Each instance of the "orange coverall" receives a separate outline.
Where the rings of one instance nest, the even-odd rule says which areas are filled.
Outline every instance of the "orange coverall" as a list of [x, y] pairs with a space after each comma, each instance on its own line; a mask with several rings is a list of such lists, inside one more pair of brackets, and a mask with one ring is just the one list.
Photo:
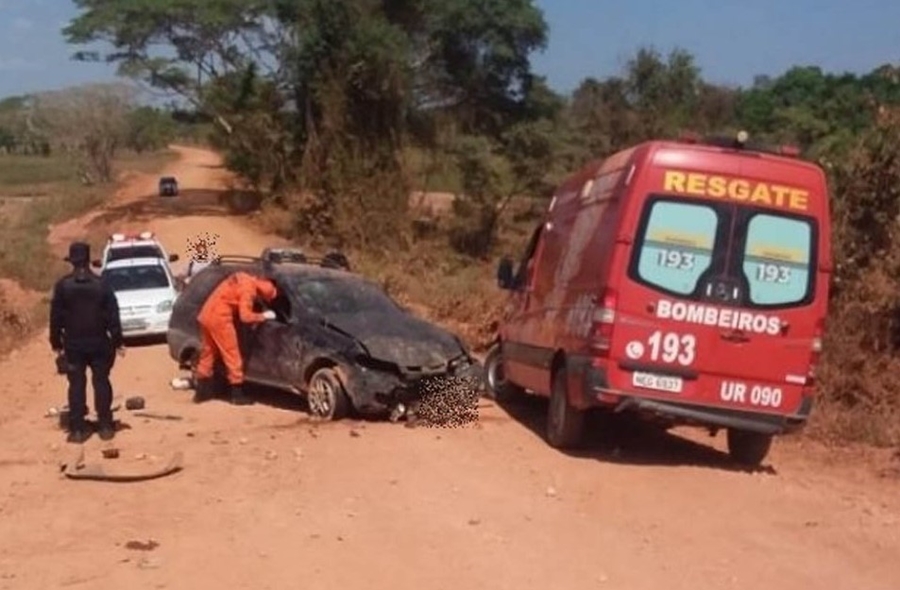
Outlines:
[[227, 378], [230, 385], [242, 385], [244, 380], [243, 361], [239, 347], [236, 328], [234, 324], [234, 315], [236, 311], [240, 321], [248, 324], [264, 322], [264, 316], [252, 310], [254, 299], [258, 294], [265, 302], [270, 302], [277, 296], [277, 290], [271, 281], [260, 279], [246, 273], [239, 272], [232, 275], [216, 288], [202, 307], [198, 316], [201, 340], [201, 348], [195, 372], [197, 379], [207, 379], [213, 376], [216, 353], [220, 355], [227, 369]]

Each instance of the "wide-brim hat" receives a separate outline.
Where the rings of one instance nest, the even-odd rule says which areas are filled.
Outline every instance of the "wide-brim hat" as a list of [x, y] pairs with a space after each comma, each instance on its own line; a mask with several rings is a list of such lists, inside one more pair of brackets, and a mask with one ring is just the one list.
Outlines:
[[74, 265], [85, 264], [90, 261], [90, 245], [84, 242], [72, 242], [69, 247], [69, 251], [64, 260]]

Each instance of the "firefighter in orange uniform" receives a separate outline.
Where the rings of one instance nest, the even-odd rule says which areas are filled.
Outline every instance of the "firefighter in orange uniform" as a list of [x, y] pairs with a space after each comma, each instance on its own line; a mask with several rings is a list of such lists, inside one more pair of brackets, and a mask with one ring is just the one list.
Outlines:
[[254, 300], [259, 297], [268, 304], [277, 296], [276, 286], [270, 281], [243, 272], [237, 272], [221, 283], [211, 294], [201, 309], [198, 318], [201, 340], [201, 348], [194, 376], [196, 385], [194, 401], [200, 402], [212, 397], [212, 380], [217, 352], [224, 362], [231, 391], [231, 403], [238, 405], [245, 405], [254, 403], [243, 392], [244, 375], [242, 358], [235, 324], [236, 320], [246, 324], [257, 324], [274, 318], [274, 312], [257, 313], [253, 311]]

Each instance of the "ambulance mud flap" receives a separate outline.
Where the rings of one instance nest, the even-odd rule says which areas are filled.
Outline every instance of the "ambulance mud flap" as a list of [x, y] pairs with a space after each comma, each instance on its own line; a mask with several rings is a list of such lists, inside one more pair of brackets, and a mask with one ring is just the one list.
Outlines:
[[629, 410], [649, 413], [668, 418], [679, 419], [691, 424], [749, 431], [769, 435], [781, 434], [793, 430], [805, 421], [805, 417], [801, 416], [787, 417], [783, 416], [756, 414], [748, 415], [747, 413], [721, 409], [692, 407], [643, 398], [628, 397], [622, 400], [615, 409], [616, 413]]

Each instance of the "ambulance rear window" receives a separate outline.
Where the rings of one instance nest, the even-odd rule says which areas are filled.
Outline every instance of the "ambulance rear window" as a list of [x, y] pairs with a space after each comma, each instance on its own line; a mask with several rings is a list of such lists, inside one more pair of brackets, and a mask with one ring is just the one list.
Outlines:
[[642, 281], [673, 293], [688, 295], [694, 292], [701, 277], [712, 263], [714, 246], [719, 220], [717, 212], [710, 206], [695, 203], [664, 201], [658, 201], [652, 204], [645, 232], [642, 237], [637, 267], [638, 275]]
[[806, 299], [810, 287], [813, 232], [810, 222], [799, 219], [760, 213], [755, 215], [748, 221], [743, 260], [743, 272], [749, 284], [749, 299], [752, 304], [768, 306], [793, 304]]

